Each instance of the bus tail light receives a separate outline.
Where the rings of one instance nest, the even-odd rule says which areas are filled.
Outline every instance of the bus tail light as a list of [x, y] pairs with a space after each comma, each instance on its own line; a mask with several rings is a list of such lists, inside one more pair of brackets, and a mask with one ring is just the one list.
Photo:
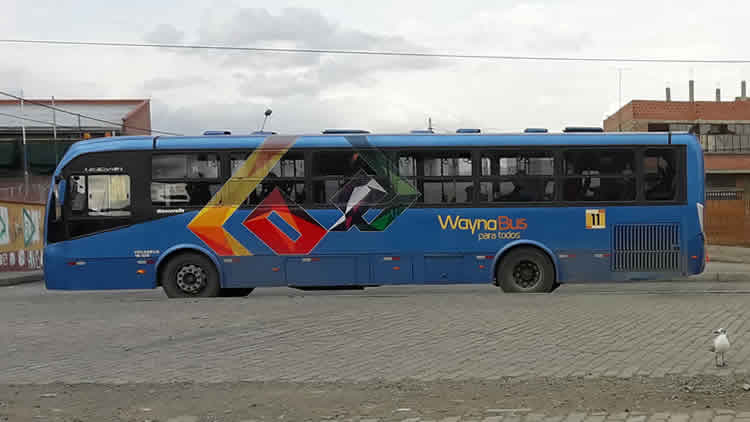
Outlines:
[[399, 261], [400, 259], [400, 257], [396, 256], [391, 256], [387, 257], [385, 257], [384, 256], [383, 261]]
[[86, 262], [84, 261], [71, 261], [67, 263], [70, 266], [81, 266], [86, 265]]
[[147, 272], [143, 269], [138, 269], [136, 272], [137, 274], [142, 275], [146, 273]]
[[704, 224], [704, 205], [700, 203], [696, 203], [697, 210], [700, 228], [702, 233], [705, 235]]

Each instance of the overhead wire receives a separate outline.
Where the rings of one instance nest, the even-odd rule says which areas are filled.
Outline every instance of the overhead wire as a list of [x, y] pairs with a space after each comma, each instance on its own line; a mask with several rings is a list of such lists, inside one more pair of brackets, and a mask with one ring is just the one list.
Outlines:
[[355, 50], [312, 48], [249, 47], [218, 45], [149, 43], [90, 41], [47, 40], [18, 39], [0, 39], [0, 43], [56, 45], [75, 46], [95, 46], [114, 47], [213, 50], [272, 53], [297, 53], [320, 54], [359, 55], [434, 58], [459, 59], [475, 59], [513, 61], [544, 61], [567, 62], [622, 62], [676, 64], [750, 64], [750, 59], [708, 59], [686, 58], [649, 58], [627, 57], [587, 57], [553, 56], [511, 55], [481, 54], [465, 54], [434, 52], [387, 51], [377, 50]]

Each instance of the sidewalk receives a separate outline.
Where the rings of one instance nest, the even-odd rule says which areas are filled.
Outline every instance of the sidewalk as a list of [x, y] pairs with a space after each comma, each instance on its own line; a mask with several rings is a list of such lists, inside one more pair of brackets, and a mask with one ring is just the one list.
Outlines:
[[40, 271], [20, 271], [4, 272], [0, 272], [0, 286], [7, 286], [25, 283], [35, 282], [43, 280], [43, 271], [39, 270]]
[[710, 262], [742, 263], [750, 264], [750, 248], [727, 246], [711, 245], [707, 245], [706, 250]]

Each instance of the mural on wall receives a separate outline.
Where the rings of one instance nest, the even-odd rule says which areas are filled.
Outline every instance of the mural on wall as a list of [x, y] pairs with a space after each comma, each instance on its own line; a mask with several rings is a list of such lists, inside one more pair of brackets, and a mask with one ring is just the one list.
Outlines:
[[0, 271], [20, 271], [37, 270], [42, 268], [44, 207], [40, 205], [5, 202], [0, 202]]

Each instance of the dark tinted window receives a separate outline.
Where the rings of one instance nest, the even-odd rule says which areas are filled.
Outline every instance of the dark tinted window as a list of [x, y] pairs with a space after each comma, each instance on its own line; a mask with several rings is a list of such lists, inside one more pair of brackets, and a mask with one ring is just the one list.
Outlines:
[[[293, 152], [289, 151], [271, 168], [267, 177], [302, 178], [305, 176], [305, 163], [303, 153], [296, 151]], [[234, 175], [236, 171], [245, 163], [251, 152], [246, 153], [231, 153], [230, 158], [231, 174]]]
[[[226, 182], [229, 184], [236, 183], [242, 187], [227, 189], [228, 199], [219, 198], [219, 203], [226, 204], [235, 199], [234, 191], [247, 189], [248, 183], [255, 186], [246, 198], [242, 199], [241, 204], [233, 204], [253, 207], [260, 203], [276, 188], [289, 200], [295, 203], [304, 203], [307, 196], [305, 181], [305, 165], [304, 152], [298, 151], [287, 151], [271, 168], [266, 176], [262, 179], [248, 179], [244, 178]], [[230, 170], [233, 176], [236, 176], [236, 171], [243, 166], [252, 152], [230, 153]]]
[[621, 176], [628, 175], [632, 175], [635, 168], [635, 155], [633, 150], [609, 150], [592, 149], [588, 150], [569, 150], [564, 153], [564, 175], [616, 175]]
[[152, 205], [164, 207], [177, 206], [201, 206], [206, 205], [221, 187], [222, 184], [196, 181], [175, 183], [155, 182], [151, 182], [151, 197]]
[[635, 154], [633, 150], [617, 149], [608, 150], [596, 149], [570, 150], [564, 152], [564, 175], [562, 191], [564, 201], [596, 201], [600, 202], [623, 201], [632, 201], [636, 199], [636, 181], [634, 173], [635, 166], [634, 161]]
[[208, 153], [199, 153], [195, 154], [177, 154], [171, 155], [157, 154], [152, 157], [152, 179], [215, 179], [219, 177], [219, 160], [217, 155]]
[[471, 153], [467, 151], [465, 152], [449, 152], [445, 153], [424, 155], [422, 158], [423, 160], [424, 176], [429, 177], [443, 177], [468, 176], [472, 176], [472, 164]]
[[376, 174], [373, 170], [356, 151], [347, 150], [345, 151], [328, 151], [314, 152], [312, 160], [312, 173], [313, 177], [350, 177], [361, 171], [371, 175]]
[[677, 163], [676, 162], [678, 154], [675, 150], [669, 149], [663, 149], [655, 150], [645, 150], [643, 167], [644, 175], [644, 196], [646, 200], [664, 201], [675, 200], [677, 195], [678, 187]]
[[554, 173], [554, 158], [552, 152], [536, 152], [524, 153], [502, 152], [483, 152], [481, 161], [482, 167], [481, 175], [486, 176], [534, 175], [539, 175], [552, 176]]
[[398, 158], [398, 174], [421, 192], [418, 201], [430, 204], [450, 204], [469, 203], [473, 202], [475, 194], [472, 176], [473, 172], [472, 156], [470, 151], [416, 152], [401, 151]]
[[424, 181], [424, 185], [423, 194], [425, 203], [469, 203], [473, 201], [473, 182], [469, 181], [464, 182], [460, 181], [450, 181], [446, 182], [430, 181]]
[[494, 181], [484, 181], [480, 183], [480, 202], [526, 202], [551, 201], [555, 199], [555, 183], [553, 178], [528, 178], [506, 179]]

